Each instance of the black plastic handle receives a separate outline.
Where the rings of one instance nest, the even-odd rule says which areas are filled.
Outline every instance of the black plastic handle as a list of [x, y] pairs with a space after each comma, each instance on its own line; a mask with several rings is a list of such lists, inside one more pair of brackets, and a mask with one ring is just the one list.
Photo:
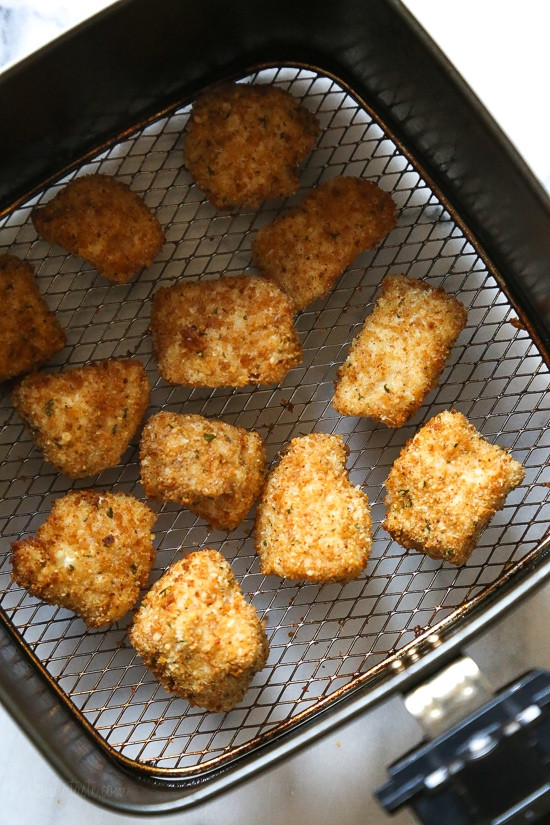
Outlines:
[[389, 811], [394, 811], [404, 805], [409, 805], [424, 825], [440, 825], [445, 822], [454, 825], [530, 825], [550, 822], [550, 672], [538, 670], [531, 672], [500, 693], [496, 698], [443, 735], [413, 752], [389, 768], [390, 780], [376, 792], [379, 801]]

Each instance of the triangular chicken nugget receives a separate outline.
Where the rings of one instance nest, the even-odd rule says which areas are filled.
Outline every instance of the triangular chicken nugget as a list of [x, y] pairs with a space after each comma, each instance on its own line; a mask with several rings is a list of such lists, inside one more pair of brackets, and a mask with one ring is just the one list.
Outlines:
[[12, 397], [15, 408], [30, 428], [36, 445], [43, 451], [45, 459], [53, 463], [61, 472], [73, 478], [90, 476], [118, 463], [138, 428], [149, 402], [150, 388], [144, 366], [140, 361], [131, 359], [108, 359], [57, 373], [35, 373], [28, 376], [15, 388]]
[[63, 348], [65, 344], [65, 334], [40, 292], [35, 279], [32, 267], [15, 255], [0, 255], [0, 382], [36, 368]]
[[246, 600], [229, 564], [219, 551], [207, 548], [190, 553], [171, 565], [147, 593], [135, 615], [129, 634], [132, 645], [166, 690], [175, 693], [195, 705], [217, 713], [230, 710], [242, 700], [254, 675], [265, 666], [269, 650], [267, 637], [255, 607]]
[[142, 268], [150, 265], [163, 246], [164, 234], [159, 222], [140, 196], [121, 181], [107, 175], [97, 174], [78, 177], [71, 181], [43, 206], [35, 208], [30, 215], [37, 232], [50, 243], [58, 245], [91, 264], [107, 279], [116, 283], [127, 283]]

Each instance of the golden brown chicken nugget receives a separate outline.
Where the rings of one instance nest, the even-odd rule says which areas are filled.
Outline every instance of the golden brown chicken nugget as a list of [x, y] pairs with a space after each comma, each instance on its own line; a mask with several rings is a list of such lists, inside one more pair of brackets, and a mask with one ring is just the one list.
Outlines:
[[252, 244], [254, 260], [262, 275], [276, 282], [293, 300], [297, 310], [301, 310], [317, 299], [325, 296], [332, 288], [337, 279], [361, 251], [372, 248], [381, 242], [395, 226], [395, 205], [390, 195], [371, 181], [355, 177], [337, 177], [321, 184], [306, 195], [302, 201], [279, 216], [270, 224], [260, 229]]
[[381, 291], [373, 311], [352, 344], [347, 359], [339, 369], [332, 404], [342, 415], [369, 416], [391, 427], [400, 427], [420, 407], [429, 391], [436, 386], [450, 352], [467, 320], [467, 310], [458, 300], [441, 289], [401, 275], [389, 275], [382, 282]]
[[75, 178], [56, 194], [48, 203], [32, 210], [31, 217], [37, 232], [51, 244], [56, 244], [88, 262], [107, 279], [116, 283], [126, 283], [142, 268], [150, 265], [163, 246], [164, 234], [159, 222], [146, 205], [141, 197], [121, 181], [103, 174], [93, 174]]
[[266, 462], [263, 444], [259, 434], [221, 421], [192, 414], [183, 414], [161, 411], [150, 418], [143, 429], [140, 445], [141, 477], [147, 497], [163, 501], [175, 501], [205, 519], [214, 528], [232, 530], [242, 521], [260, 492], [265, 475]]
[[184, 145], [184, 163], [189, 172], [214, 206], [222, 210], [240, 206], [258, 207], [264, 200], [291, 195], [297, 190], [299, 184], [296, 169], [315, 146], [320, 129], [317, 117], [286, 91], [274, 86], [225, 83], [205, 90], [197, 99], [192, 109]]
[[415, 549], [435, 559], [443, 559], [457, 565], [464, 564], [477, 544], [478, 538], [497, 510], [502, 508], [508, 494], [521, 483], [525, 474], [522, 466], [503, 449], [486, 441], [462, 413], [452, 410], [442, 412], [427, 422], [405, 446], [391, 468], [386, 484], [386, 517], [383, 525], [393, 539], [406, 548]]
[[54, 501], [50, 514], [35, 535], [12, 543], [12, 579], [32, 595], [50, 604], [55, 604], [79, 614], [88, 626], [95, 627], [115, 622], [136, 604], [141, 588], [146, 585], [155, 558], [152, 529], [157, 515], [146, 505], [128, 494], [94, 490], [70, 491]]
[[7, 254], [0, 256], [0, 382], [34, 369], [58, 352], [62, 350], [65, 344], [65, 334], [40, 292], [35, 279], [32, 267], [15, 256]]
[[150, 326], [154, 353], [159, 372], [164, 379], [172, 383], [193, 386], [244, 386], [248, 384], [270, 384], [281, 380], [290, 369], [298, 365], [302, 358], [302, 347], [294, 325], [294, 308], [289, 298], [274, 283], [262, 278], [240, 275], [224, 277], [215, 281], [182, 281], [170, 287], [160, 287], [153, 296]]
[[236, 528], [246, 516], [261, 492], [265, 480], [266, 468], [265, 451], [259, 434], [251, 431], [244, 447], [241, 459], [243, 466], [246, 470], [246, 474], [241, 485], [235, 487], [234, 491], [215, 497], [202, 496], [195, 499], [190, 509], [210, 524], [213, 528], [230, 531]]
[[214, 712], [229, 711], [241, 701], [248, 689], [253, 675], [265, 666], [269, 649], [267, 638], [254, 606], [246, 601], [228, 563], [218, 551], [207, 548], [190, 554], [173, 564], [151, 588], [135, 615], [133, 624], [129, 632], [131, 642], [143, 660], [167, 691], [174, 692], [191, 703]]
[[283, 453], [280, 463], [269, 475], [258, 504], [255, 532], [255, 543], [261, 562], [261, 572], [267, 575], [273, 574], [292, 579], [320, 582], [351, 579], [358, 576], [364, 568], [369, 557], [372, 543], [370, 510], [366, 493], [350, 483], [345, 464], [348, 450], [341, 436], [321, 433], [314, 433], [306, 436], [294, 438]]
[[75, 478], [90, 476], [118, 463], [138, 428], [149, 403], [150, 387], [143, 363], [133, 359], [107, 359], [102, 361], [56, 373], [34, 373], [23, 379], [13, 392], [12, 399], [17, 412], [30, 428], [33, 439], [45, 458], [66, 475]]

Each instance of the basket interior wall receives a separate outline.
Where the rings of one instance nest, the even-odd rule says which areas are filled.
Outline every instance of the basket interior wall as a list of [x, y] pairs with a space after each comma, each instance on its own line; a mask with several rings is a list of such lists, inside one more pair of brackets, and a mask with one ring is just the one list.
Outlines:
[[[29, 217], [33, 204], [48, 200], [66, 177], [8, 216], [0, 226], [0, 247], [32, 263], [42, 292], [68, 332], [67, 347], [48, 365], [55, 370], [108, 357], [133, 355], [145, 363], [153, 389], [149, 415], [161, 409], [200, 413], [260, 432], [271, 463], [292, 437], [316, 431], [342, 434], [348, 446], [351, 480], [368, 491], [375, 533], [372, 554], [364, 575], [351, 582], [318, 586], [261, 576], [253, 544], [254, 510], [231, 534], [212, 530], [190, 512], [173, 504], [157, 505], [155, 578], [183, 552], [206, 546], [220, 549], [230, 562], [243, 590], [265, 621], [270, 644], [269, 664], [255, 678], [242, 704], [227, 714], [211, 714], [168, 695], [139, 661], [126, 638], [127, 619], [106, 629], [89, 630], [70, 612], [41, 603], [10, 582], [9, 543], [36, 530], [48, 514], [53, 500], [71, 488], [94, 486], [129, 492], [143, 499], [135, 438], [120, 464], [91, 479], [72, 482], [43, 461], [11, 405], [8, 391], [0, 396], [0, 606], [60, 689], [112, 749], [139, 764], [189, 771], [230, 755], [236, 749], [302, 714], [314, 713], [319, 702], [345, 691], [362, 675], [498, 581], [503, 572], [537, 546], [548, 529], [550, 510], [547, 503], [548, 409], [548, 370], [541, 355], [473, 243], [414, 166], [370, 114], [335, 81], [309, 70], [288, 67], [263, 70], [248, 80], [281, 85], [319, 115], [323, 131], [318, 144], [302, 170], [300, 193], [288, 201], [269, 202], [257, 211], [217, 212], [204, 198], [182, 166], [182, 135], [190, 108], [185, 106], [98, 155], [72, 174], [100, 172], [116, 176], [141, 193], [166, 230], [166, 243], [155, 263], [128, 285], [110, 285], [86, 264], [38, 238]], [[253, 388], [192, 389], [170, 386], [157, 375], [148, 331], [150, 299], [156, 287], [184, 278], [212, 279], [227, 273], [252, 272], [251, 243], [256, 231], [316, 183], [338, 174], [365, 176], [392, 193], [398, 209], [398, 225], [379, 248], [359, 256], [327, 297], [301, 313], [296, 320], [304, 348], [304, 361], [278, 385]], [[401, 448], [422, 423], [441, 410], [454, 407], [464, 413], [488, 440], [507, 448], [525, 465], [526, 477], [493, 520], [468, 563], [459, 569], [402, 549], [382, 530], [384, 481]], [[367, 419], [340, 416], [331, 406], [334, 376], [374, 302], [381, 279], [389, 272], [402, 272], [454, 293], [468, 308], [468, 320], [438, 385], [408, 425], [394, 431]]]

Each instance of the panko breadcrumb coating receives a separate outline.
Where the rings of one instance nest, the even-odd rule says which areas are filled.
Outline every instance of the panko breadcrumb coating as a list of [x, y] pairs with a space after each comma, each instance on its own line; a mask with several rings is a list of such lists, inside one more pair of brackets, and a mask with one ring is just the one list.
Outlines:
[[95, 474], [118, 463], [138, 428], [149, 403], [150, 386], [143, 364], [136, 359], [107, 359], [102, 361], [66, 370], [60, 373], [34, 373], [24, 378], [12, 393], [12, 401], [18, 413], [30, 429], [33, 439], [47, 461], [51, 462], [63, 473], [72, 478], [81, 478]]
[[217, 209], [228, 209], [240, 206], [259, 207], [264, 200], [288, 196], [297, 191], [299, 183], [296, 171], [298, 167], [315, 146], [320, 129], [316, 116], [303, 106], [289, 93], [273, 86], [226, 83], [206, 89], [197, 99], [193, 106], [184, 143], [184, 164], [198, 185]]
[[302, 358], [302, 347], [294, 325], [294, 309], [290, 300], [276, 285], [263, 278], [241, 275], [224, 277], [215, 281], [182, 281], [170, 287], [160, 287], [153, 296], [150, 327], [154, 354], [159, 372], [167, 382], [192, 386], [244, 386], [250, 384], [268, 384], [280, 381], [290, 369], [298, 365]]
[[386, 517], [383, 525], [393, 539], [406, 548], [418, 550], [435, 559], [443, 559], [457, 565], [465, 564], [477, 543], [478, 538], [497, 510], [502, 508], [508, 494], [521, 483], [525, 474], [522, 466], [503, 449], [486, 441], [460, 412], [452, 410], [442, 412], [427, 422], [405, 446], [391, 468], [386, 484]]
[[253, 258], [262, 275], [274, 281], [292, 297], [297, 310], [301, 310], [317, 299], [326, 296], [338, 278], [360, 252], [372, 248], [381, 242], [395, 226], [395, 206], [391, 196], [371, 181], [355, 177], [337, 177], [321, 184], [306, 195], [302, 201], [259, 230], [253, 242]]
[[133, 624], [129, 632], [131, 643], [166, 691], [174, 692], [191, 703], [214, 712], [229, 711], [241, 701], [248, 689], [253, 675], [264, 667], [269, 651], [267, 638], [254, 606], [246, 601], [228, 563], [218, 551], [207, 548], [190, 554], [173, 564], [151, 588], [135, 615]]
[[353, 342], [346, 360], [338, 372], [332, 404], [342, 415], [369, 416], [391, 427], [400, 427], [421, 405], [428, 392], [436, 386], [451, 349], [467, 320], [467, 310], [458, 300], [440, 289], [401, 275], [389, 275], [382, 281], [381, 292], [371, 315], [367, 318], [361, 331]]
[[135, 605], [141, 588], [146, 585], [155, 558], [152, 529], [157, 515], [146, 505], [130, 495], [94, 490], [70, 491], [54, 501], [50, 514], [35, 535], [12, 543], [12, 579], [32, 595], [50, 604], [55, 604], [79, 614], [89, 627], [99, 627], [116, 621]]
[[58, 245], [86, 261], [99, 271], [102, 276], [115, 283], [127, 283], [142, 268], [150, 265], [163, 246], [164, 234], [159, 222], [146, 205], [141, 197], [121, 181], [103, 174], [93, 174], [75, 178], [62, 189], [45, 205], [34, 209], [30, 216], [38, 234], [50, 243]]
[[150, 417], [143, 430], [140, 445], [141, 478], [147, 497], [163, 501], [175, 501], [206, 520], [213, 528], [232, 530], [243, 520], [262, 488], [266, 470], [266, 459], [262, 441], [258, 433], [195, 414], [182, 414], [162, 411]]
[[62, 350], [65, 344], [65, 334], [40, 292], [31, 266], [14, 255], [0, 255], [0, 382], [34, 369], [58, 352]]
[[267, 575], [273, 574], [292, 579], [320, 582], [351, 579], [359, 575], [367, 563], [372, 544], [370, 511], [366, 493], [350, 483], [345, 463], [349, 451], [341, 436], [321, 433], [314, 433], [306, 436], [294, 438], [286, 449], [279, 464], [269, 476], [259, 501], [255, 529], [255, 543], [261, 562], [261, 572]]

